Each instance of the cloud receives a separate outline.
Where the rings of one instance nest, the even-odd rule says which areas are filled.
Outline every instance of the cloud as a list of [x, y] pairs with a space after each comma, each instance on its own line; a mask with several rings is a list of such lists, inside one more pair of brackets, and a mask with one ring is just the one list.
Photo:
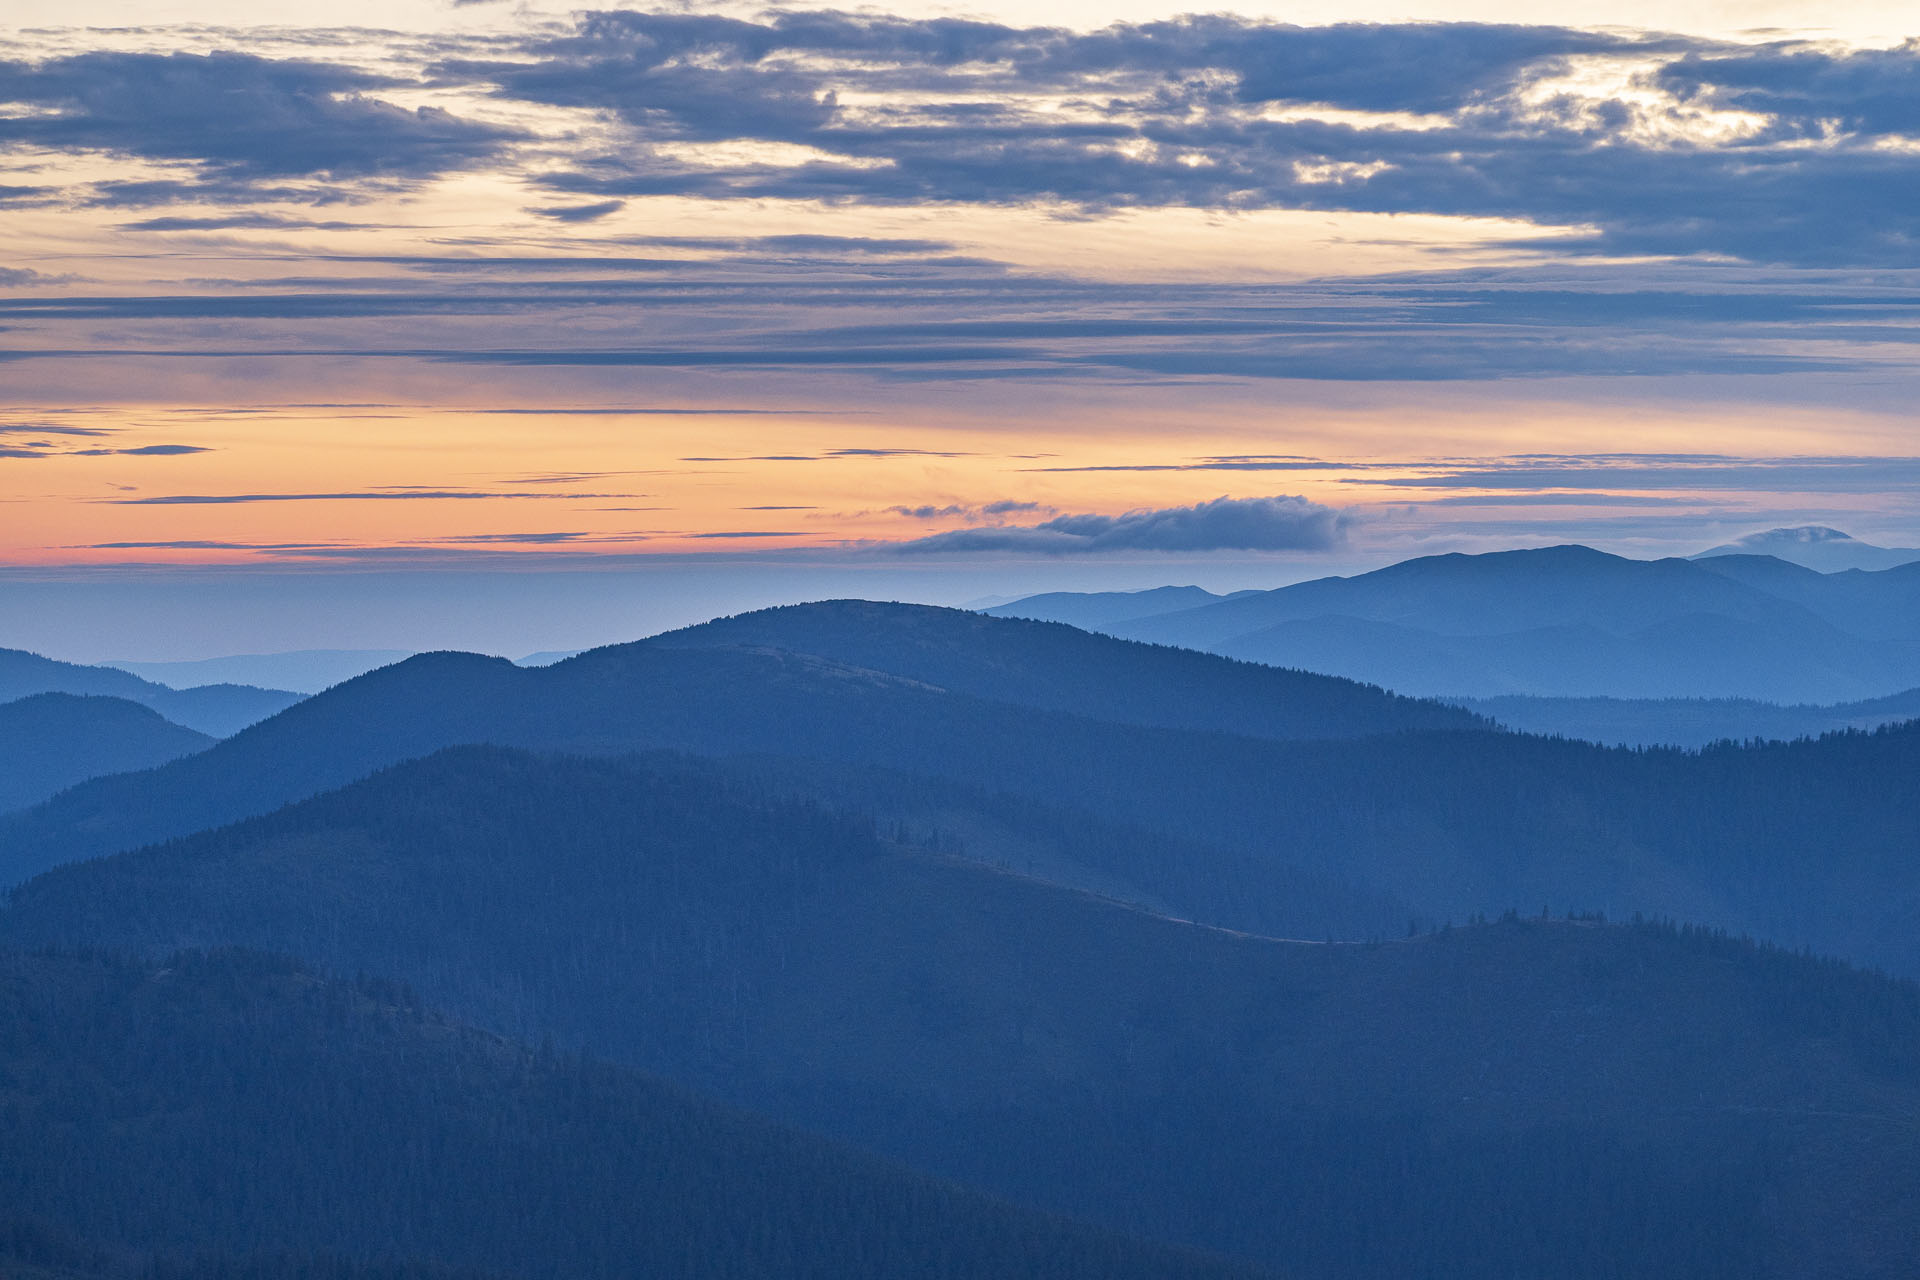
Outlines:
[[12, 288], [33, 285], [44, 285], [64, 283], [76, 278], [69, 275], [50, 275], [30, 268], [0, 267], [0, 287]]
[[295, 543], [267, 544], [216, 540], [190, 539], [185, 540], [122, 541], [86, 544], [68, 549], [113, 550], [146, 549], [194, 550], [303, 551], [308, 551], [328, 544]]
[[735, 456], [696, 456], [682, 457], [678, 461], [705, 463], [728, 462], [812, 462], [839, 459], [868, 458], [917, 457], [950, 458], [976, 456], [969, 453], [930, 450], [906, 447], [860, 447], [832, 449], [812, 454], [755, 455]]
[[406, 489], [329, 492], [229, 494], [221, 495], [171, 495], [105, 500], [115, 505], [217, 505], [311, 501], [479, 500], [508, 499], [530, 500], [573, 499], [615, 499], [637, 497], [643, 495], [564, 492], [487, 492], [467, 490]]
[[1236, 471], [1348, 471], [1382, 464], [1337, 461], [1291, 456], [1273, 455], [1267, 456], [1243, 455], [1204, 458], [1181, 463], [1117, 464], [1036, 467], [1025, 470], [1040, 473], [1123, 472]]
[[118, 449], [96, 448], [70, 451], [67, 456], [181, 456], [213, 451], [207, 447], [178, 444], [156, 444], [152, 445]]
[[[1538, 25], [1439, 22], [1297, 26], [1223, 14], [1090, 30], [866, 13], [779, 10], [759, 17], [626, 11], [589, 13], [513, 36], [400, 45], [375, 68], [352, 64], [338, 39], [329, 59], [96, 50], [0, 66], [0, 143], [194, 165], [194, 177], [139, 175], [95, 181], [91, 201], [125, 207], [175, 200], [353, 200], [366, 184], [402, 184], [493, 165], [564, 201], [532, 210], [559, 223], [588, 223], [646, 195], [846, 202], [1360, 211], [1511, 219], [1578, 231], [1540, 248], [1563, 254], [1707, 255], [1786, 263], [1920, 263], [1920, 212], [1910, 197], [1920, 159], [1898, 140], [1920, 132], [1920, 42], [1870, 51], [1781, 42], [1759, 45]], [[424, 87], [577, 113], [576, 127], [546, 134], [383, 99]], [[709, 247], [807, 257], [932, 253], [926, 245], [863, 249], [795, 236]], [[146, 230], [199, 229], [184, 215], [131, 224]], [[1610, 86], [1605, 73], [1629, 62], [1639, 69]], [[520, 164], [517, 148], [537, 140], [541, 154]]]
[[1793, 137], [1820, 137], [1837, 127], [1860, 134], [1893, 135], [1920, 133], [1920, 39], [1895, 48], [1842, 51], [1807, 44], [1775, 44], [1755, 50], [1709, 54], [1693, 53], [1665, 65], [1658, 74], [1661, 83], [1687, 100], [1705, 100], [1720, 108], [1758, 113], [1772, 118], [1775, 131]]
[[24, 109], [0, 115], [0, 144], [110, 153], [202, 165], [201, 194], [247, 195], [257, 183], [289, 179], [422, 179], [495, 159], [521, 132], [457, 117], [439, 108], [405, 109], [369, 95], [374, 90], [404, 86], [406, 81], [333, 62], [267, 58], [233, 52], [157, 54], [98, 50], [30, 63], [0, 62], [0, 102]]
[[912, 506], [898, 505], [886, 508], [886, 512], [916, 519], [933, 519], [959, 517], [982, 519], [1017, 514], [1050, 511], [1054, 509], [1036, 502], [1026, 501], [1001, 500], [982, 504], [951, 504], [943, 506], [925, 505]]
[[624, 207], [625, 201], [616, 199], [580, 205], [547, 207], [532, 210], [537, 215], [559, 221], [570, 223], [594, 221], [617, 212]]
[[1349, 517], [1343, 512], [1300, 496], [1236, 499], [1224, 497], [1191, 506], [1130, 511], [1118, 516], [1090, 514], [1062, 515], [1033, 526], [988, 526], [947, 532], [894, 545], [893, 550], [913, 554], [951, 552], [1013, 552], [1055, 555], [1129, 551], [1200, 552], [1218, 550], [1281, 551], [1320, 551], [1342, 546]]
[[[756, 21], [705, 14], [586, 14], [568, 36], [536, 41], [523, 61], [447, 63], [441, 74], [485, 80], [503, 97], [603, 112], [628, 126], [628, 143], [581, 155], [539, 179], [552, 190], [608, 198], [665, 194], [839, 201], [1317, 209], [1496, 217], [1591, 229], [1556, 246], [1561, 252], [1737, 255], [1765, 261], [1920, 262], [1920, 215], [1906, 198], [1917, 164], [1908, 150], [1865, 147], [1830, 126], [1889, 135], [1913, 132], [1920, 45], [1851, 54], [1793, 45], [1740, 55], [1713, 41], [1550, 27], [1464, 23], [1286, 25], [1225, 15], [1081, 31], [867, 14], [778, 12]], [[1575, 89], [1566, 77], [1592, 60], [1628, 56], [1651, 66], [1631, 90]], [[765, 142], [801, 149], [760, 160], [688, 154], [689, 143]], [[1712, 134], [1704, 112], [1759, 111], [1767, 121], [1755, 136]], [[1303, 109], [1276, 119], [1273, 105]]]
[[206, 216], [164, 216], [119, 224], [119, 230], [154, 232], [237, 230], [310, 230], [345, 231], [366, 229], [366, 224], [341, 221], [321, 221], [259, 212]]
[[1528, 489], [1603, 488], [1618, 490], [1735, 490], [1759, 492], [1839, 492], [1882, 493], [1920, 488], [1920, 457], [1878, 456], [1839, 456], [1737, 457], [1721, 455], [1650, 454], [1609, 454], [1605, 455], [1537, 455], [1484, 461], [1464, 466], [1440, 466], [1417, 476], [1344, 478], [1341, 482], [1411, 489]]
[[145, 456], [178, 456], [209, 452], [210, 448], [181, 444], [159, 444], [122, 448], [97, 446], [84, 448], [71, 448], [72, 441], [109, 436], [118, 432], [108, 429], [13, 423], [0, 425], [0, 437], [53, 437], [48, 439], [33, 438], [0, 447], [0, 458], [39, 459], [58, 457]]
[[805, 408], [646, 406], [565, 407], [529, 406], [524, 407], [487, 407], [458, 409], [461, 413], [521, 416], [814, 416], [830, 414], [836, 416], [859, 415], [875, 411], [859, 409], [826, 410]]

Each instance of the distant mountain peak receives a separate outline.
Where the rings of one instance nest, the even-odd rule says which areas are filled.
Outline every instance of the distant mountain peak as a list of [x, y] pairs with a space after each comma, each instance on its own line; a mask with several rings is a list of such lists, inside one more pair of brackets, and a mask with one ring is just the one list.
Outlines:
[[1827, 526], [1809, 525], [1776, 528], [1748, 534], [1690, 557], [1696, 560], [1733, 555], [1759, 555], [1772, 557], [1824, 573], [1854, 570], [1876, 571], [1920, 560], [1920, 549], [1882, 547], [1856, 538], [1844, 531]]
[[1744, 547], [1761, 548], [1782, 544], [1807, 544], [1857, 541], [1850, 534], [1827, 526], [1809, 525], [1805, 526], [1782, 527], [1747, 535], [1734, 541], [1731, 545]]

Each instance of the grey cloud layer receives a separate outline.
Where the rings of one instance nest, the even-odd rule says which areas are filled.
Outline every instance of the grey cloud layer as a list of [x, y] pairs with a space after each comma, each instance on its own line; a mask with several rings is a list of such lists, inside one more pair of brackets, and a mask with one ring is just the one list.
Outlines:
[[[664, 261], [654, 270], [632, 271], [598, 257], [527, 259], [393, 258], [396, 275], [337, 289], [316, 278], [287, 289], [138, 295], [62, 293], [0, 298], [0, 322], [39, 332], [0, 357], [335, 355], [531, 368], [847, 371], [893, 379], [1172, 379], [1461, 380], [1536, 376], [1876, 372], [1910, 366], [1920, 334], [1920, 277], [1915, 274], [1656, 265], [1465, 272], [1300, 284], [1122, 284], [1002, 274], [914, 258], [890, 273], [855, 271], [821, 282], [834, 263], [866, 263], [870, 248], [857, 243], [838, 259], [826, 245], [802, 262], [768, 264], [756, 243], [746, 256]], [[1184, 468], [1229, 471], [1292, 470], [1286, 458], [1197, 459]], [[619, 345], [640, 331], [655, 341], [646, 347]], [[532, 335], [553, 345], [521, 346]]]
[[[1493, 216], [1582, 229], [1561, 251], [1723, 255], [1783, 263], [1920, 262], [1919, 158], [1900, 142], [1920, 129], [1920, 44], [1854, 52], [1792, 43], [1740, 46], [1676, 37], [1492, 24], [1291, 26], [1220, 15], [1088, 31], [823, 11], [778, 13], [759, 19], [626, 11], [581, 14], [567, 31], [467, 46], [448, 36], [410, 78], [327, 60], [320, 32], [307, 59], [95, 51], [0, 66], [0, 143], [105, 152], [196, 166], [197, 177], [96, 183], [88, 199], [132, 205], [183, 199], [347, 199], [361, 183], [415, 182], [464, 168], [506, 168], [546, 191], [532, 208], [561, 226], [606, 218], [627, 198], [661, 193], [882, 203], [937, 202], [1310, 209]], [[491, 93], [498, 101], [591, 113], [615, 128], [525, 129], [383, 99], [416, 87]], [[1553, 78], [1595, 56], [1641, 60], [1640, 85], [1666, 95], [1575, 96], [1553, 91]], [[707, 143], [791, 142], [815, 150], [810, 161], [720, 159], [697, 153]], [[1685, 132], [1690, 112], [1749, 111], [1764, 118], [1755, 133], [1728, 138]], [[1313, 119], [1321, 107], [1362, 114]], [[163, 217], [150, 229], [189, 229]]]
[[[1733, 255], [1773, 261], [1913, 261], [1920, 248], [1912, 200], [1916, 158], [1877, 143], [1912, 129], [1920, 45], [1859, 55], [1785, 44], [1741, 52], [1708, 42], [1535, 27], [1463, 24], [1302, 28], [1220, 16], [1111, 27], [1097, 33], [833, 13], [789, 13], [757, 21], [674, 14], [605, 13], [584, 16], [573, 34], [535, 48], [533, 61], [448, 63], [445, 73], [489, 80], [501, 96], [605, 112], [629, 126], [629, 145], [541, 179], [556, 190], [605, 197], [674, 193], [888, 202], [1063, 202], [1092, 206], [1278, 207], [1495, 216], [1593, 228], [1566, 250]], [[1663, 105], [1525, 93], [1585, 55], [1638, 55], [1672, 97]], [[658, 144], [745, 139], [802, 144], [826, 153], [808, 164], [715, 165], [672, 158]], [[1726, 143], [1670, 140], [1683, 114], [1699, 107], [1763, 112], [1772, 118], [1759, 136]], [[1274, 105], [1423, 115], [1417, 125], [1383, 113], [1375, 123], [1270, 117]], [[882, 95], [883, 105], [843, 106], [845, 91]], [[1073, 107], [1066, 113], [1033, 109], [1036, 95]], [[1842, 120], [1843, 137], [1819, 132]]]
[[493, 159], [518, 132], [463, 119], [433, 108], [404, 109], [369, 94], [395, 85], [393, 79], [337, 63], [267, 58], [233, 52], [156, 54], [95, 51], [34, 63], [0, 62], [0, 102], [29, 109], [20, 114], [0, 116], [0, 142], [79, 151], [104, 151], [154, 160], [191, 162], [202, 166], [205, 180], [195, 188], [142, 184], [110, 185], [101, 197], [113, 202], [139, 203], [178, 195], [258, 195], [262, 184], [300, 178], [422, 178]]

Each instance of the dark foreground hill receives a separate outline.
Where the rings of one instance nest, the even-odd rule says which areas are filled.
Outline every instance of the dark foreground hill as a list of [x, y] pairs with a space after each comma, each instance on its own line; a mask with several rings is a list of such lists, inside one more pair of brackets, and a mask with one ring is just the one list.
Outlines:
[[[1636, 753], [1494, 732], [1394, 734], [1347, 740], [1290, 742], [1116, 723], [948, 692], [923, 682], [772, 649], [682, 649], [644, 644], [601, 650], [536, 671], [470, 655], [425, 655], [335, 688], [200, 754], [147, 772], [97, 780], [0, 822], [0, 880], [13, 883], [45, 868], [252, 816], [447, 745], [476, 742], [598, 754], [662, 747], [707, 755], [796, 755], [846, 768], [919, 774], [1172, 838], [1188, 856], [1160, 860], [1157, 882], [1133, 887], [1176, 915], [1272, 935], [1300, 932], [1304, 913], [1285, 909], [1306, 879], [1351, 886], [1429, 921], [1538, 906], [1673, 915], [1920, 976], [1920, 873], [1910, 857], [1920, 826], [1911, 780], [1920, 772], [1920, 727], [1781, 746]], [[1324, 920], [1306, 936], [1370, 937], [1399, 928], [1350, 933], [1345, 915]]]
[[1409, 730], [1460, 730], [1487, 727], [1478, 717], [1442, 703], [1405, 697], [1353, 681], [1248, 663], [1171, 647], [1121, 641], [1061, 624], [915, 605], [839, 600], [768, 609], [713, 621], [652, 638], [646, 645], [679, 648], [766, 648], [816, 656], [847, 666], [878, 671], [976, 697], [1126, 724], [1220, 732], [1277, 740], [1342, 739]]
[[279, 1252], [243, 1256], [203, 1249], [188, 1251], [135, 1249], [86, 1239], [39, 1218], [0, 1210], [0, 1275], [10, 1280], [510, 1280], [501, 1274], [458, 1269], [431, 1262], [356, 1262], [334, 1255]]
[[[1920, 685], [1920, 566], [1824, 574], [1762, 555], [1721, 556], [1702, 560], [1633, 560], [1575, 545], [1499, 553], [1423, 557], [1351, 577], [1326, 578], [1144, 617], [1090, 623], [1111, 634], [1373, 682], [1404, 693], [1468, 698], [1513, 695], [1641, 698], [1706, 697], [1825, 703], [1880, 697]], [[1022, 601], [995, 611], [1018, 614]]]
[[211, 737], [171, 722], [147, 707], [116, 697], [44, 693], [0, 704], [0, 757], [7, 765], [0, 773], [0, 813], [31, 806], [72, 785], [99, 775], [149, 768], [202, 750], [214, 743]]
[[60, 662], [21, 650], [0, 649], [0, 704], [43, 693], [122, 698], [146, 706], [175, 723], [216, 738], [226, 737], [299, 701], [300, 694], [233, 684], [215, 684], [183, 689], [167, 688], [120, 669]]
[[1104, 898], [980, 864], [783, 792], [761, 771], [733, 775], [693, 761], [565, 760], [470, 748], [441, 755], [269, 817], [162, 847], [62, 869], [19, 889], [0, 923], [8, 943], [129, 946], [157, 956], [178, 945], [274, 944], [335, 971], [390, 974], [494, 1029], [591, 1048], [1034, 1205], [1280, 1265], [1297, 1276], [1899, 1276], [1920, 1239], [1920, 990], [1833, 964], [1672, 929], [1515, 920], [1371, 945], [1288, 943], [1166, 919]]
[[404, 1259], [528, 1278], [794, 1277], [1219, 1277], [1232, 1268], [1032, 1214], [697, 1099], [656, 1081], [577, 1057], [532, 1051], [439, 1019], [390, 982], [324, 982], [286, 960], [241, 954], [181, 954], [152, 965], [72, 954], [0, 953], [0, 1197], [10, 1210], [105, 1245], [186, 1256], [320, 1253], [367, 1265]]

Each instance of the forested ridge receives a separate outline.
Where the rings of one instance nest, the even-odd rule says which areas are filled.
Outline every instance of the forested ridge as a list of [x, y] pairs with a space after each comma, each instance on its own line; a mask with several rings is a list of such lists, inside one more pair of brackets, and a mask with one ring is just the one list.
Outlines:
[[[1904, 1277], [1920, 1238], [1920, 987], [1846, 962], [1920, 972], [1916, 725], [1789, 743], [1639, 750], [1420, 723], [1432, 704], [968, 614], [846, 604], [769, 612], [530, 670], [475, 655], [428, 654], [348, 682], [183, 761], [87, 783], [0, 823], [0, 861], [17, 879], [0, 908], [0, 1188], [21, 1273], [45, 1280], [212, 1275], [325, 1278], [815, 1275], [1216, 1275], [1241, 1266], [1321, 1280]], [[1300, 689], [1302, 707], [1240, 706]]]
[[[454, 743], [475, 742], [605, 753], [664, 747], [706, 755], [797, 754], [839, 765], [933, 776], [989, 794], [1010, 794], [1212, 850], [1145, 889], [1178, 914], [1261, 933], [1299, 931], [1302, 913], [1275, 910], [1304, 876], [1346, 886], [1429, 922], [1535, 906], [1674, 915], [1920, 975], [1920, 873], [1906, 856], [1920, 832], [1907, 781], [1920, 770], [1920, 728], [1842, 733], [1803, 743], [1637, 751], [1491, 731], [1392, 733], [1354, 739], [1287, 742], [1118, 723], [943, 691], [921, 682], [785, 651], [637, 646], [600, 651], [534, 672], [470, 655], [427, 655], [342, 685], [201, 754], [155, 770], [89, 782], [30, 812], [0, 818], [0, 867], [15, 881], [49, 866], [233, 821]], [[1340, 905], [1309, 933], [1353, 938], [1354, 911]]]
[[[0, 1190], [11, 1212], [96, 1245], [109, 1263], [118, 1251], [149, 1254], [152, 1280], [214, 1275], [280, 1280], [420, 1280], [457, 1269], [520, 1277], [1055, 1276], [1227, 1277], [1240, 1270], [1023, 1211], [580, 1056], [528, 1049], [445, 1022], [392, 981], [324, 981], [284, 958], [230, 950], [178, 953], [154, 964], [70, 951], [0, 952]], [[76, 1246], [65, 1259], [42, 1238], [38, 1249], [56, 1270], [98, 1271]]]
[[[620, 761], [462, 747], [225, 831], [54, 872], [20, 889], [0, 919], [0, 937], [20, 946], [74, 940], [164, 955], [177, 946], [280, 946], [344, 976], [360, 971], [404, 977], [434, 1003], [508, 1034], [621, 1059], [1020, 1201], [1316, 1276], [1533, 1274], [1551, 1256], [1565, 1275], [1793, 1275], [1805, 1259], [1796, 1230], [1866, 1252], [1920, 1204], [1875, 1202], [1869, 1185], [1920, 1187], [1915, 1166], [1883, 1139], [1920, 1122], [1920, 1004], [1913, 985], [1698, 929], [1515, 917], [1371, 944], [1281, 943], [1168, 920], [1113, 899], [975, 861], [948, 832], [882, 822], [845, 796], [805, 793], [807, 772], [658, 755]], [[1856, 1184], [1822, 1173], [1831, 1159], [1849, 1161]]]

